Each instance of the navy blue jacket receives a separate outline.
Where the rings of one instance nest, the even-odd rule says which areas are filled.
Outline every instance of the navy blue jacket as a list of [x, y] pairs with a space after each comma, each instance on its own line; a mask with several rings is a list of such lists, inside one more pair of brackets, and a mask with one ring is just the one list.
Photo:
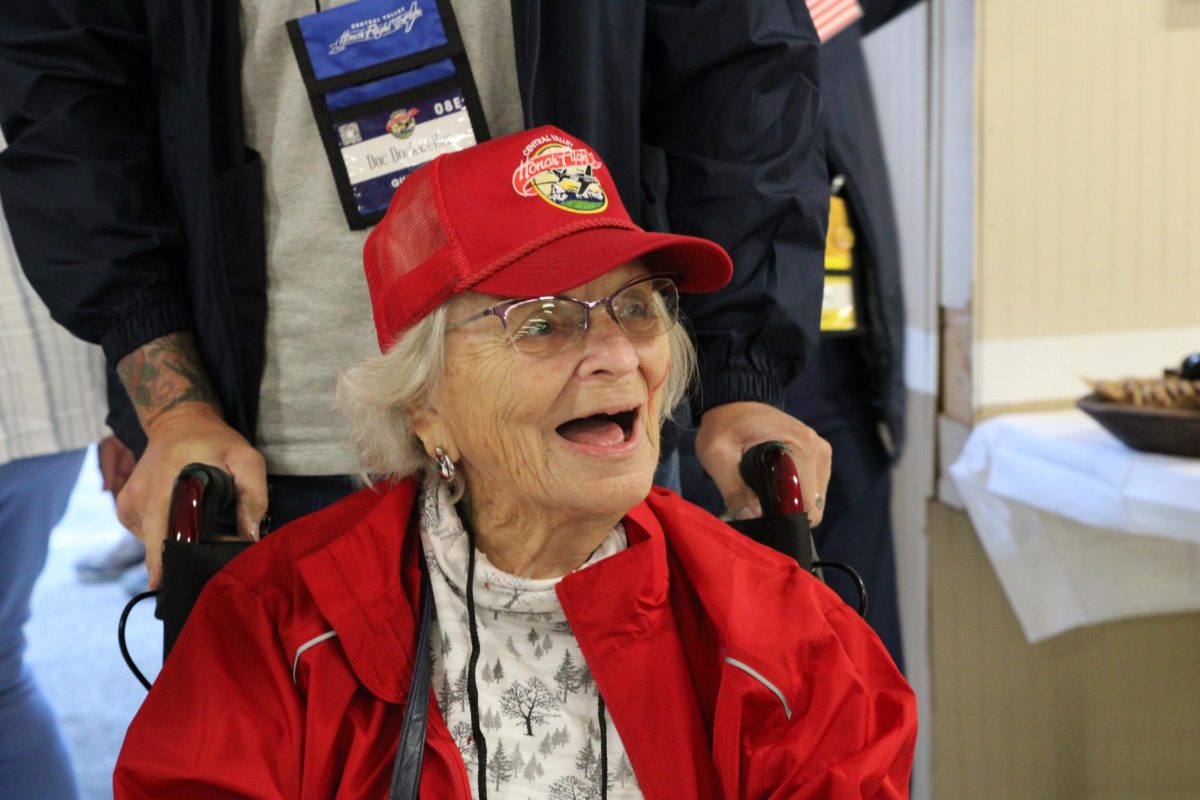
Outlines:
[[[244, 145], [237, 0], [41, 0], [0, 4], [0, 124], [10, 145], [0, 156], [0, 192], [23, 267], [56, 319], [82, 338], [102, 344], [110, 364], [151, 340], [179, 330], [192, 330], [231, 424], [253, 442], [267, 313], [261, 160]], [[781, 404], [783, 387], [802, 367], [817, 340], [828, 180], [817, 115], [818, 41], [804, 3], [646, 0], [552, 2], [512, 0], [519, 83], [528, 125], [556, 124], [590, 142], [614, 171], [620, 194], [640, 222], [715, 239], [732, 253], [736, 271], [730, 288], [714, 296], [690, 297], [685, 310], [693, 321], [703, 371], [694, 411], [739, 398]], [[110, 410], [110, 425], [138, 450], [143, 437], [127, 399], [119, 392]]]

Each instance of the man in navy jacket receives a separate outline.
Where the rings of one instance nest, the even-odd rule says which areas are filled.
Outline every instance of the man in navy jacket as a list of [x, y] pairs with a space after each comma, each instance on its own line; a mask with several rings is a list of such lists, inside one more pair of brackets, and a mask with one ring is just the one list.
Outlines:
[[[784, 409], [809, 424], [833, 447], [834, 456], [823, 524], [813, 532], [820, 558], [850, 564], [862, 575], [869, 599], [868, 619], [901, 669], [903, 662], [891, 518], [891, 465], [899, 458], [905, 435], [905, 392], [903, 376], [904, 314], [897, 230], [879, 126], [861, 39], [920, 0], [860, 0], [860, 17], [827, 35], [820, 52], [822, 91], [821, 120], [830, 175], [838, 177], [854, 234], [853, 255], [859, 289], [855, 303], [859, 324], [854, 332], [823, 335], [802, 376], [788, 385]], [[716, 512], [724, 502], [709, 481], [695, 469], [683, 469], [684, 495]], [[834, 572], [826, 572], [832, 586], [852, 605], [858, 604], [854, 587]]]
[[[11, 146], [0, 157], [0, 188], [24, 268], [58, 320], [81, 337], [101, 344], [125, 387], [112, 392], [110, 424], [142, 457], [119, 503], [125, 525], [151, 543], [161, 537], [170, 478], [188, 461], [207, 460], [233, 472], [238, 489], [240, 533], [253, 537], [267, 504], [264, 460], [253, 448], [264, 357], [266, 243], [261, 157], [245, 145], [238, 1], [47, 0], [41, 3], [8, 3], [0, 11], [0, 123]], [[691, 408], [700, 425], [701, 458], [735, 510], [753, 506], [735, 471], [744, 447], [769, 437], [790, 441], [799, 455], [807, 497], [826, 490], [829, 448], [807, 427], [776, 409], [816, 342], [828, 177], [817, 122], [817, 38], [804, 4], [699, 2], [556, 3], [512, 0], [517, 75], [526, 126], [555, 123], [593, 143], [617, 169], [615, 179], [638, 221], [713, 238], [733, 254], [736, 272], [729, 290], [693, 300], [686, 310], [695, 328], [703, 375]], [[147, 556], [156, 583], [157, 546]]]

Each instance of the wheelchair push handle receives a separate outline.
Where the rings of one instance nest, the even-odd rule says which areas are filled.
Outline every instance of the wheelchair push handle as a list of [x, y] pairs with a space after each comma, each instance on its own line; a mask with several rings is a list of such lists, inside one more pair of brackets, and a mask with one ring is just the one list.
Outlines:
[[235, 496], [232, 477], [221, 468], [199, 463], [192, 463], [183, 468], [174, 483], [170, 504], [167, 535], [168, 541], [185, 542], [196, 542], [209, 539], [213, 532], [219, 529], [230, 530], [234, 527], [229, 524], [235, 507]]
[[739, 470], [742, 478], [760, 499], [764, 518], [782, 517], [805, 512], [798, 472], [785, 443], [777, 441], [769, 441], [758, 444], [746, 451], [740, 463]]
[[859, 598], [858, 609], [860, 616], [866, 617], [868, 603], [866, 587], [856, 570], [843, 563], [818, 559], [802, 495], [798, 472], [786, 445], [778, 441], [767, 441], [750, 448], [743, 456], [739, 469], [742, 478], [758, 497], [763, 510], [762, 519], [730, 523], [736, 528], [757, 541], [791, 557], [824, 582], [826, 568], [842, 572], [851, 580]]
[[[118, 620], [118, 643], [122, 656], [135, 678], [149, 691], [151, 684], [135, 663], [128, 649], [125, 632], [130, 613], [139, 602], [151, 597], [158, 598], [155, 616], [163, 621], [164, 641], [164, 658], [178, 635], [187, 614], [208, 577], [248, 543], [236, 541], [236, 537], [228, 534], [236, 530], [235, 523], [236, 500], [232, 476], [220, 468], [200, 463], [192, 463], [183, 468], [174, 481], [168, 515], [161, 588], [140, 593], [127, 603]], [[221, 563], [216, 565], [202, 560], [214, 558]], [[169, 583], [176, 588], [167, 592]]]
[[730, 525], [748, 537], [795, 560], [804, 569], [812, 572], [814, 555], [809, 520], [804, 510], [797, 470], [784, 443], [776, 441], [768, 441], [754, 446], [745, 452], [740, 463], [740, 476], [757, 496], [762, 507], [762, 514], [759, 518], [728, 521]]

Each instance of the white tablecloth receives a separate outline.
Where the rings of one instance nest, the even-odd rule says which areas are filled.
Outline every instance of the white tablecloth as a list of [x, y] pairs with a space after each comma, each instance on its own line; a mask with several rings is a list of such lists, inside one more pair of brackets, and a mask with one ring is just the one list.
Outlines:
[[1200, 610], [1200, 460], [1146, 454], [1127, 448], [1080, 411], [1005, 415], [976, 426], [951, 472], [973, 523], [1028, 640], [1032, 643], [1080, 626], [1135, 616]]

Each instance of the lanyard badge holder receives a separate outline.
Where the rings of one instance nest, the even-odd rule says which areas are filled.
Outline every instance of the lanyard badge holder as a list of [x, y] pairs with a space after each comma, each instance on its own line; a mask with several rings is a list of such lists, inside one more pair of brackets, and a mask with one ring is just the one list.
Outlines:
[[349, 227], [356, 230], [370, 227], [381, 219], [396, 188], [419, 166], [443, 153], [462, 150], [490, 137], [458, 26], [448, 0], [360, 0], [288, 22], [287, 27]]
[[831, 190], [830, 211], [825, 253], [825, 269], [821, 323], [822, 336], [855, 334], [861, 332], [862, 324], [858, 313], [859, 283], [859, 271], [854, 260], [855, 236], [846, 201], [842, 194], [845, 182], [844, 176], [838, 175], [833, 178]]

